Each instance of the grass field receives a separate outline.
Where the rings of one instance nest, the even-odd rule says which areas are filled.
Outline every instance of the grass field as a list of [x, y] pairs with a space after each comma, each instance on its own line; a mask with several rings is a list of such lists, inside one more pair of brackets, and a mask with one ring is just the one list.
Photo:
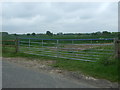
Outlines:
[[[109, 58], [105, 58], [105, 56], [101, 61], [97, 62], [88, 62], [80, 61], [65, 59], [55, 58], [45, 56], [47, 57], [45, 57], [37, 55], [33, 55], [24, 53], [13, 53], [15, 52], [10, 53], [5, 51], [3, 53], [3, 57], [22, 57], [31, 59], [46, 60], [55, 60], [56, 62], [56, 63], [52, 65], [54, 67], [70, 71], [77, 71], [81, 73], [81, 72], [86, 75], [88, 76], [92, 76], [96, 78], [105, 79], [109, 80], [113, 82], [117, 82], [118, 80], [118, 63], [117, 59], [111, 58], [113, 57]], [[109, 64], [107, 61], [107, 63], [103, 62], [106, 60], [104, 59], [108, 59], [110, 60]]]
[[48, 47], [44, 46], [45, 47], [37, 46], [30, 46], [32, 47], [25, 46], [27, 47], [23, 46], [20, 46], [20, 48], [21, 52], [28, 53], [30, 53], [42, 55], [48, 55], [52, 57], [56, 56], [57, 57], [62, 58], [60, 57], [65, 57], [70, 59], [73, 58], [76, 60], [78, 59], [89, 60], [94, 61], [100, 59], [105, 55], [105, 56], [110, 57], [112, 54], [113, 56], [113, 46], [98, 46], [88, 45], [90, 46], [86, 45], [70, 45], [68, 46], [67, 44], [67, 46], [63, 44], [60, 48], [60, 45], [58, 48], [54, 46], [48, 46], [50, 47], [46, 46]]
[[[5, 57], [21, 57], [33, 59], [44, 60], [54, 60], [57, 62], [52, 65], [52, 66], [58, 68], [70, 71], [77, 71], [81, 73], [81, 72], [85, 74], [85, 75], [92, 76], [96, 78], [106, 79], [111, 81], [114, 82], [120, 81], [118, 77], [118, 65], [120, 65], [120, 64], [118, 61], [118, 59], [114, 58], [114, 55], [107, 55], [103, 54], [102, 56], [99, 56], [99, 60], [96, 62], [88, 62], [76, 60], [65, 59], [63, 58], [50, 57], [46, 56], [34, 55], [22, 52], [15, 53], [15, 48], [11, 47], [2, 47], [2, 56]], [[75, 55], [79, 54], [90, 55], [87, 57], [95, 58], [93, 55], [93, 54], [88, 54], [90, 52], [96, 52], [101, 53], [99, 52], [111, 53], [111, 51], [100, 51], [105, 49], [109, 50], [113, 50], [113, 47], [109, 46], [102, 46], [104, 47], [98, 46], [92, 47], [91, 49], [84, 46], [74, 46], [74, 47], [75, 48], [80, 48], [84, 50], [77, 51], [79, 50], [74, 50], [75, 52], [74, 53], [69, 50], [65, 50], [62, 48], [66, 48], [69, 47], [71, 49], [73, 48], [73, 46], [68, 46], [68, 42], [69, 43], [73, 43], [71, 41], [66, 42], [66, 41], [62, 42], [59, 42], [62, 44], [59, 47], [61, 51], [59, 51], [60, 54], [61, 52], [63, 56], [66, 56], [65, 52], [66, 53], [68, 53], [70, 58], [73, 56], [71, 55], [77, 54]], [[56, 54], [56, 50], [58, 49], [53, 48], [55, 49], [51, 48], [56, 46], [56, 44], [51, 44], [50, 46], [50, 43], [56, 43], [56, 41], [51, 42], [49, 41], [44, 41], [44, 46], [46, 47], [42, 48], [42, 44], [37, 42], [42, 42], [37, 40], [32, 43], [30, 47], [31, 47], [32, 52], [35, 54], [45, 54], [45, 52], [41, 51], [44, 49], [44, 51], [50, 52], [52, 53], [48, 53], [45, 55], [52, 55]], [[75, 36], [69, 35], [71, 36], [66, 35], [64, 36], [53, 36], [55, 37], [47, 36], [19, 36], [17, 37], [28, 38], [32, 38], [49, 39], [74, 39], [87, 39], [103, 38], [115, 38], [115, 36], [92, 36], [88, 35], [84, 36]], [[21, 44], [24, 44], [23, 46], [21, 45], [21, 49], [22, 49], [27, 52], [31, 49], [29, 48], [26, 48], [25, 45], [29, 47], [28, 42], [30, 41], [26, 40], [22, 40], [26, 42]], [[7, 40], [11, 39], [11, 40], [15, 39], [15, 36], [8, 36], [3, 40]], [[7, 42], [6, 44], [10, 45], [9, 44], [13, 45], [16, 43], [11, 43]], [[91, 43], [102, 43], [103, 44], [105, 42], [98, 42], [94, 41], [94, 42]], [[87, 42], [82, 42], [82, 44], [86, 43], [90, 43], [92, 42], [85, 41]], [[105, 43], [110, 43], [114, 41], [109, 41], [111, 42], [107, 42]], [[77, 40], [74, 44], [78, 43]], [[38, 47], [39, 49], [39, 50], [37, 49]], [[94, 54], [95, 55], [97, 55], [98, 54]], [[47, 43], [49, 44], [46, 44]], [[65, 45], [62, 45], [63, 44]]]
[[103, 38], [116, 38], [119, 36], [117, 34], [103, 35], [55, 35], [51, 36], [45, 35], [34, 35], [36, 36], [30, 35], [31, 36], [23, 35], [19, 35], [15, 36], [15, 35], [10, 34], [8, 35], [2, 36], [2, 39], [5, 40], [15, 39], [16, 37], [19, 38], [33, 38], [46, 39], [91, 39], [100, 38], [98, 39]]

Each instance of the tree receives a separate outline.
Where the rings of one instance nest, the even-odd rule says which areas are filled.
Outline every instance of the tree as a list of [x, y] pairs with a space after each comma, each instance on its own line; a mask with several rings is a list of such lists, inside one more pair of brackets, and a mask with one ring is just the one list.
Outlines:
[[34, 36], [37, 34], [33, 33], [31, 34]]
[[54, 34], [50, 32], [51, 31], [46, 31], [46, 35], [52, 36]]
[[82, 33], [77, 33], [77, 35], [82, 35]]
[[103, 31], [102, 34], [107, 35], [107, 34], [111, 34], [111, 32], [105, 31]]
[[27, 36], [30, 36], [30, 33], [27, 33]]
[[93, 33], [95, 32], [91, 33], [91, 35], [97, 35], [97, 33]]
[[17, 36], [16, 32], [15, 34], [12, 35]]
[[103, 34], [99, 31], [98, 32], [94, 32], [90, 34], [92, 35], [99, 35]]
[[4, 35], [2, 36], [8, 35], [8, 32], [0, 32], [0, 35]]
[[99, 31], [95, 33], [98, 35], [101, 35], [101, 32]]
[[57, 35], [64, 35], [62, 34], [64, 33], [61, 32], [57, 33]]

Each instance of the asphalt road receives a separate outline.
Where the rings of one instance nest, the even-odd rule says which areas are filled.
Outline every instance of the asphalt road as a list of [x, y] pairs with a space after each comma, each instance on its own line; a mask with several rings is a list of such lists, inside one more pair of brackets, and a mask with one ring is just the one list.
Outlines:
[[20, 66], [16, 64], [8, 62], [3, 60], [2, 65], [2, 88], [95, 88], [95, 86], [93, 86], [80, 82], [79, 83], [75, 81], [71, 80], [73, 79], [62, 78], [59, 76], [48, 73], [40, 72], [27, 68], [26, 68], [22, 66]]

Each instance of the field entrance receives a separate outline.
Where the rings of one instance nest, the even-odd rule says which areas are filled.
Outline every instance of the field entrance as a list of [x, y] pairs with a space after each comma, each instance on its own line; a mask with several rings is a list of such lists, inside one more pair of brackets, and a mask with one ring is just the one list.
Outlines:
[[95, 62], [98, 60], [100, 60], [102, 58], [109, 57], [114, 55], [114, 39], [40, 39], [26, 38], [23, 38], [19, 39], [19, 51], [21, 52], [37, 55], [53, 57], [63, 58], [68, 59], [79, 60]]

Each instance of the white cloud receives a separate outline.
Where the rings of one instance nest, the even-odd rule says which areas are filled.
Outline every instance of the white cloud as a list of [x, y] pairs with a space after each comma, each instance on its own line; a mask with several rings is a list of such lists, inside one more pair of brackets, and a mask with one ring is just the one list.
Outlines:
[[104, 12], [109, 8], [110, 4], [111, 3], [104, 3], [102, 4], [101, 4], [98, 10], [98, 14], [100, 14]]
[[19, 26], [28, 25], [26, 26], [31, 25], [33, 25], [39, 22], [41, 22], [45, 20], [45, 17], [44, 16], [36, 15], [37, 16], [26, 18], [16, 18], [4, 19], [6, 20], [3, 19], [5, 23], [2, 24], [5, 25], [12, 25], [15, 26], [13, 25]]
[[[45, 31], [49, 30], [55, 33], [60, 32], [90, 32], [106, 30], [111, 31], [117, 31], [117, 22], [118, 16], [117, 7], [117, 3], [109, 2], [104, 2], [106, 3], [101, 2], [101, 3], [94, 2], [90, 3], [88, 2], [84, 3], [78, 2], [71, 3], [67, 2], [38, 2], [40, 3], [32, 2], [33, 3], [27, 2], [17, 2], [13, 3], [4, 3], [3, 6], [3, 28], [4, 30], [9, 32], [12, 33], [16, 32], [21, 33], [33, 32], [33, 30], [37, 33], [45, 32]], [[24, 31], [19, 31], [22, 30]]]

